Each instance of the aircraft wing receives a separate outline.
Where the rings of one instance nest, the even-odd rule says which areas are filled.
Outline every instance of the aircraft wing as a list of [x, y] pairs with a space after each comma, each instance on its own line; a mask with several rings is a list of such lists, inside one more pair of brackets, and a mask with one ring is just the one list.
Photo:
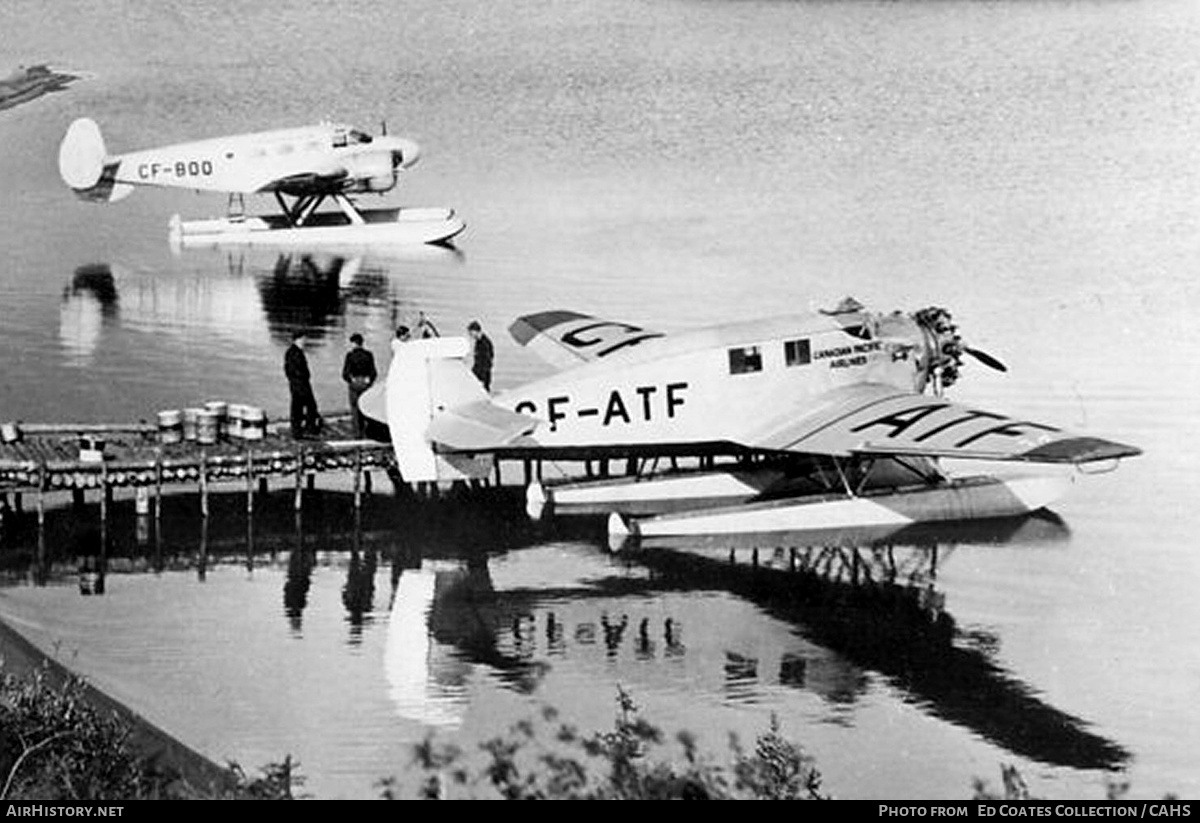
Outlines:
[[550, 310], [520, 317], [509, 326], [509, 333], [519, 345], [528, 347], [548, 362], [561, 368], [567, 368], [609, 356], [614, 353], [651, 340], [665, 337], [664, 333], [647, 330], [627, 323], [602, 320], [588, 315], [566, 310]]
[[324, 172], [308, 172], [293, 174], [285, 177], [273, 179], [261, 185], [256, 186], [255, 191], [281, 191], [292, 195], [315, 194], [338, 191], [349, 175], [347, 170], [341, 167]]
[[782, 415], [748, 435], [742, 445], [760, 449], [841, 456], [876, 455], [943, 457], [1076, 464], [1140, 455], [1138, 448], [1098, 438], [1069, 433], [1048, 425], [970, 408], [939, 397], [909, 393], [881, 384], [861, 384], [831, 391], [801, 414]]

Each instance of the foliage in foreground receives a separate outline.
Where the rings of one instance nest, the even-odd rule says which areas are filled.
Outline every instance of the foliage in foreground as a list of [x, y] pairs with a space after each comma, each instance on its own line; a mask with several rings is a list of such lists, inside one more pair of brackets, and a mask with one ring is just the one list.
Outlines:
[[[984, 780], [977, 778], [973, 781], [974, 793], [973, 800], [994, 801], [1026, 801], [1040, 799], [1032, 795], [1023, 777], [1015, 766], [1008, 764], [1001, 765], [1002, 793], [994, 792]], [[1121, 800], [1129, 793], [1130, 785], [1128, 781], [1119, 781], [1111, 778], [1106, 781], [1106, 800], [1111, 801]], [[1174, 794], [1168, 794], [1163, 799], [1168, 801], [1178, 799]]]
[[91, 800], [163, 797], [172, 781], [135, 755], [129, 745], [130, 730], [126, 724], [93, 708], [83, 697], [83, 685], [78, 681], [68, 681], [61, 689], [51, 685], [44, 670], [24, 679], [5, 673], [0, 681], [0, 800], [34, 799]]
[[291, 797], [291, 785], [295, 780], [290, 759], [266, 769], [262, 778], [250, 778], [234, 765], [223, 788], [204, 792], [186, 783], [177, 773], [140, 754], [131, 742], [132, 729], [127, 721], [115, 714], [101, 710], [87, 700], [83, 681], [69, 677], [61, 686], [53, 684], [45, 668], [25, 678], [6, 672], [0, 675], [0, 800], [85, 801], [152, 799], [193, 799], [214, 798], [279, 799]]
[[[544, 709], [541, 719], [550, 732], [531, 721], [518, 722], [505, 733], [479, 745], [485, 757], [481, 765], [471, 765], [462, 749], [427, 738], [413, 750], [422, 778], [417, 794], [422, 798], [495, 797], [510, 799], [823, 799], [820, 773], [800, 747], [782, 737], [776, 716], [749, 753], [731, 736], [729, 765], [717, 764], [699, 751], [695, 737], [684, 731], [675, 736], [683, 757], [655, 759], [665, 740], [663, 732], [642, 718], [630, 696], [621, 690], [613, 730], [586, 735], [559, 720], [554, 709]], [[96, 708], [86, 697], [83, 681], [71, 677], [61, 686], [51, 683], [45, 668], [26, 678], [0, 673], [0, 800], [89, 801], [149, 799], [292, 799], [303, 780], [290, 756], [261, 770], [261, 776], [252, 777], [232, 762], [222, 788], [197, 790], [176, 773], [139, 754], [131, 742], [131, 727], [122, 717]], [[1001, 768], [1002, 793], [995, 792], [981, 779], [974, 780], [975, 800], [1033, 800], [1025, 781], [1014, 765]], [[1121, 799], [1128, 793], [1128, 782], [1107, 782], [1107, 799]], [[381, 781], [382, 797], [396, 800], [401, 792], [396, 778]]]
[[[685, 731], [675, 737], [683, 754], [681, 762], [651, 758], [652, 751], [665, 743], [662, 731], [642, 718], [628, 693], [619, 690], [618, 710], [612, 731], [583, 735], [575, 727], [559, 722], [554, 709], [545, 709], [541, 720], [553, 726], [549, 735], [539, 737], [534, 721], [520, 721], [503, 734], [480, 744], [486, 761], [475, 769], [465, 764], [464, 751], [452, 745], [438, 745], [429, 737], [415, 748], [414, 760], [424, 776], [419, 792], [423, 798], [496, 797], [507, 799], [826, 799], [820, 792], [821, 775], [800, 747], [781, 737], [778, 720], [773, 716], [769, 730], [758, 736], [753, 752], [746, 752], [734, 737], [730, 738], [731, 766], [718, 765], [699, 752], [695, 738]], [[399, 798], [398, 782], [393, 777], [381, 783], [385, 799]]]

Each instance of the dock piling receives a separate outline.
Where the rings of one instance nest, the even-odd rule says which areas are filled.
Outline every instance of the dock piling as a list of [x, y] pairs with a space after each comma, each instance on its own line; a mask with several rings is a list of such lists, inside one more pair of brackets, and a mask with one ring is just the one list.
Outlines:
[[361, 508], [362, 500], [362, 492], [361, 488], [362, 484], [362, 455], [361, 448], [355, 447], [355, 453], [353, 487], [353, 504], [356, 511]]
[[43, 534], [45, 520], [45, 499], [46, 471], [45, 460], [38, 463], [37, 476], [37, 521], [39, 537]]
[[207, 453], [202, 450], [200, 455], [199, 468], [199, 488], [200, 494], [201, 514], [203, 518], [207, 518], [209, 513], [207, 479]]
[[254, 503], [254, 476], [253, 455], [252, 451], [248, 448], [245, 455], [246, 469], [247, 516], [253, 515]]
[[294, 502], [294, 510], [300, 513], [302, 505], [302, 495], [304, 460], [304, 450], [302, 446], [298, 451], [296, 459]]
[[156, 527], [156, 532], [159, 531], [159, 524], [161, 523], [162, 505], [162, 491], [163, 471], [161, 454], [157, 454], [155, 458], [155, 478], [154, 495], [155, 499], [154, 504]]

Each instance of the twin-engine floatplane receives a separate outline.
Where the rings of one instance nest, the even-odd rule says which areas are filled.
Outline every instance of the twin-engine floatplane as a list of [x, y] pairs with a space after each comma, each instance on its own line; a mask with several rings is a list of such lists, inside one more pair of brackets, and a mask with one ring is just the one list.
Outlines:
[[[170, 220], [170, 240], [175, 247], [253, 243], [270, 244], [447, 243], [466, 227], [450, 208], [401, 208], [359, 209], [349, 195], [390, 192], [397, 185], [401, 172], [416, 164], [421, 150], [414, 141], [385, 134], [374, 136], [346, 125], [328, 122], [306, 127], [227, 136], [110, 156], [96, 122], [82, 117], [71, 124], [60, 146], [59, 167], [62, 180], [83, 199], [100, 202], [118, 201], [140, 186], [159, 186], [228, 193], [229, 210], [225, 218], [185, 221], [175, 214]], [[245, 213], [245, 194], [273, 193], [281, 214], [256, 216]], [[338, 205], [339, 211], [317, 211], [327, 199]]]
[[[950, 476], [939, 463], [941, 458], [1083, 465], [1138, 455], [1135, 447], [953, 403], [943, 393], [958, 377], [965, 355], [1002, 371], [1004, 364], [964, 343], [946, 309], [929, 308], [910, 313], [874, 313], [849, 298], [832, 310], [727, 325], [670, 335], [565, 310], [522, 316], [509, 327], [514, 339], [567, 369], [544, 379], [489, 397], [464, 366], [467, 342], [459, 337], [396, 343], [387, 382], [364, 396], [363, 412], [389, 424], [399, 468], [407, 482], [487, 477], [497, 457], [539, 460], [627, 460], [627, 476], [528, 486], [529, 513], [609, 513], [609, 532], [653, 536], [703, 535], [867, 527], [1020, 515], [1043, 508], [1063, 494], [1073, 477], [1059, 470], [1026, 477]], [[695, 468], [669, 467], [686, 456]]]

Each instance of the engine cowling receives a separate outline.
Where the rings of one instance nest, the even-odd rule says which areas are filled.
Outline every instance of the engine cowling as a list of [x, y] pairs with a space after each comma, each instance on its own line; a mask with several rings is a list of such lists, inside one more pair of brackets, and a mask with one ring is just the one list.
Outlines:
[[397, 180], [391, 152], [370, 152], [349, 159], [346, 163], [346, 170], [352, 182], [348, 190], [354, 192], [366, 192], [379, 193], [388, 191], [396, 185]]

